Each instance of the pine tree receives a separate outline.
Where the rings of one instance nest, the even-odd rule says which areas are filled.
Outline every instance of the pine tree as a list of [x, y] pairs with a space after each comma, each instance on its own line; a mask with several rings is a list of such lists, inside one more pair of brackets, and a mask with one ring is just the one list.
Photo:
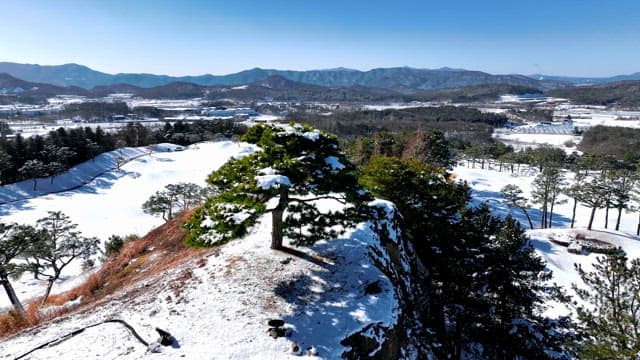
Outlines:
[[8, 172], [11, 168], [13, 164], [10, 156], [4, 150], [0, 149], [0, 185], [3, 184], [3, 175]]
[[591, 230], [595, 216], [595, 212], [597, 209], [605, 206], [607, 188], [601, 175], [588, 182], [585, 182], [578, 186], [574, 190], [574, 195], [578, 202], [582, 203], [591, 208], [591, 212], [587, 228]]
[[629, 209], [634, 190], [639, 179], [635, 171], [625, 170], [612, 170], [607, 173], [607, 177], [608, 187], [611, 194], [611, 206], [617, 210], [617, 216], [615, 230], [618, 231], [620, 227], [621, 217], [623, 210]]
[[556, 331], [559, 324], [537, 316], [536, 312], [551, 290], [544, 283], [550, 275], [544, 272], [544, 264], [534, 253], [517, 222], [509, 217], [503, 221], [491, 215], [486, 205], [475, 209], [466, 208], [470, 193], [465, 185], [453, 183], [443, 169], [417, 162], [386, 157], [374, 157], [362, 171], [361, 183], [376, 195], [395, 202], [403, 218], [403, 232], [412, 243], [425, 268], [423, 288], [426, 294], [423, 319], [433, 337], [432, 343], [439, 345], [433, 349], [438, 358], [460, 359], [465, 358], [548, 358], [546, 351], [555, 352], [560, 359], [567, 356], [564, 334]]
[[[358, 186], [354, 167], [348, 162], [344, 153], [340, 151], [336, 137], [302, 125], [268, 125], [262, 124], [251, 127], [241, 140], [258, 145], [262, 149], [244, 157], [232, 159], [210, 175], [207, 182], [219, 190], [220, 194], [210, 199], [201, 210], [197, 211], [187, 225], [188, 230], [187, 243], [202, 246], [214, 245], [245, 234], [247, 230], [255, 221], [259, 215], [270, 212], [272, 216], [272, 249], [283, 248], [283, 237], [288, 237], [293, 245], [309, 245], [321, 239], [333, 238], [339, 235], [338, 225], [345, 226], [353, 224], [360, 219], [366, 209], [365, 202], [371, 198]], [[345, 204], [344, 210], [320, 211], [315, 205], [315, 201], [329, 199]], [[267, 202], [273, 198], [277, 204], [267, 209]]]
[[563, 172], [559, 169], [554, 167], [545, 167], [543, 171], [535, 178], [532, 184], [532, 200], [533, 202], [541, 205], [542, 218], [541, 219], [541, 228], [551, 227], [551, 223], [553, 214], [553, 207], [557, 202], [557, 198], [565, 184]]
[[32, 227], [14, 224], [6, 224], [0, 223], [0, 282], [4, 288], [11, 303], [14, 308], [19, 315], [24, 317], [25, 313], [24, 309], [17, 296], [10, 282], [10, 276], [15, 275], [15, 265], [13, 261], [23, 254], [35, 236], [36, 232]]
[[589, 272], [576, 265], [577, 270], [586, 288], [573, 284], [573, 288], [581, 302], [575, 306], [576, 314], [585, 337], [578, 345], [581, 359], [625, 359], [636, 358], [640, 350], [640, 259], [634, 259], [629, 263], [624, 252], [621, 250], [606, 257], [599, 257], [593, 265], [594, 270]]
[[164, 220], [168, 221], [174, 217], [177, 212], [183, 212], [193, 208], [205, 202], [209, 197], [213, 196], [216, 192], [212, 187], [203, 188], [194, 183], [179, 183], [177, 184], [170, 184], [166, 185], [164, 190], [158, 191], [147, 200], [142, 206], [144, 212], [153, 215], [161, 215]]
[[523, 191], [516, 185], [512, 184], [508, 184], [503, 187], [500, 192], [507, 206], [511, 207], [515, 207], [521, 209], [525, 215], [529, 223], [530, 229], [533, 229], [533, 224], [527, 209], [531, 208], [528, 204], [528, 199], [522, 195]]
[[47, 216], [37, 220], [37, 236], [29, 244], [22, 254], [26, 263], [17, 265], [21, 272], [27, 271], [33, 273], [37, 277], [41, 276], [47, 279], [48, 285], [41, 303], [45, 304], [53, 285], [59, 278], [64, 268], [77, 258], [88, 259], [98, 251], [99, 239], [82, 237], [76, 230], [77, 225], [72, 223], [68, 216], [59, 211], [49, 211]]
[[31, 178], [33, 182], [33, 191], [37, 191], [37, 179], [47, 174], [45, 165], [39, 160], [28, 160], [21, 168], [20, 166], [19, 172], [26, 178]]
[[573, 199], [572, 215], [571, 219], [571, 223], [570, 227], [573, 228], [574, 226], [577, 206], [580, 195], [581, 188], [586, 178], [584, 172], [579, 169], [574, 172], [574, 176], [573, 183], [569, 186], [564, 188], [563, 192], [569, 197]]

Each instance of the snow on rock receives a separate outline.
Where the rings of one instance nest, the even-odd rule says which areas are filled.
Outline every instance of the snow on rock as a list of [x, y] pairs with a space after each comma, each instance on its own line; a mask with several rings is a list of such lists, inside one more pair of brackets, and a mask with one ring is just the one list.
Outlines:
[[[403, 261], [387, 253], [389, 231], [380, 236], [379, 231], [394, 220], [382, 218], [373, 222], [363, 223], [352, 229], [343, 238], [319, 242], [310, 248], [298, 248], [287, 251], [270, 251], [270, 216], [262, 216], [248, 236], [228, 243], [207, 253], [203, 260], [197, 257], [164, 273], [146, 279], [110, 296], [103, 304], [82, 309], [60, 320], [23, 333], [0, 343], [2, 357], [13, 358], [47, 341], [82, 327], [112, 318], [126, 319], [148, 343], [158, 338], [154, 328], [158, 327], [171, 333], [177, 341], [171, 347], [160, 347], [161, 352], [152, 356], [158, 359], [293, 359], [303, 350], [323, 359], [376, 357], [381, 358], [415, 358], [415, 352], [403, 345], [407, 341], [404, 327], [406, 319], [401, 287], [391, 275], [398, 275], [400, 280], [407, 278], [402, 266], [394, 266], [395, 261]], [[86, 331], [54, 346], [34, 352], [29, 359], [89, 358], [138, 359], [145, 356], [146, 349], [124, 328], [116, 324], [105, 324]], [[268, 335], [268, 320], [283, 319], [286, 336], [273, 338]], [[292, 350], [294, 341], [299, 348], [297, 352]]]

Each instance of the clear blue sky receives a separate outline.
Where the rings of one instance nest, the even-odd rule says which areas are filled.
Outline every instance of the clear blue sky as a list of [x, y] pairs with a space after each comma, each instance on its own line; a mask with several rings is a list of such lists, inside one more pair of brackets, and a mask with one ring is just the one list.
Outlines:
[[640, 71], [640, 0], [468, 1], [342, 0], [171, 1], [163, 0], [0, 0], [1, 25], [0, 44], [0, 61], [45, 64], [79, 63], [104, 72], [145, 72], [175, 75], [225, 74], [255, 67], [300, 70], [331, 68], [341, 66], [365, 70], [378, 67], [408, 66], [422, 68], [455, 67], [498, 73], [537, 73], [580, 76], [605, 76]]

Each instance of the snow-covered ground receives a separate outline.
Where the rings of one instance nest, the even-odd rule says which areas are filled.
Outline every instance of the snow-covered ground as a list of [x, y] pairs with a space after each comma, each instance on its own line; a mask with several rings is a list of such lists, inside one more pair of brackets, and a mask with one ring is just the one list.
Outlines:
[[[283, 359], [299, 357], [291, 348], [295, 341], [302, 354], [307, 354], [310, 348], [317, 353], [310, 358], [337, 359], [350, 347], [340, 341], [372, 324], [389, 327], [397, 324], [399, 306], [392, 282], [374, 264], [374, 260], [390, 263], [370, 223], [362, 223], [337, 240], [317, 242], [313, 247], [301, 249], [298, 254], [270, 250], [270, 217], [266, 214], [245, 238], [235, 240], [211, 252], [204, 260], [194, 259], [115, 294], [101, 306], [71, 315], [0, 343], [0, 359], [14, 358], [41, 344], [83, 327], [114, 318], [127, 320], [148, 343], [158, 338], [155, 327], [169, 331], [176, 339], [172, 346], [163, 347], [160, 354], [151, 354], [120, 324], [105, 324], [85, 331], [56, 345], [32, 353], [29, 359], [65, 359], [88, 358], [113, 359], [137, 359], [149, 356], [166, 359]], [[288, 336], [273, 339], [267, 334], [269, 319], [282, 319]], [[364, 288], [375, 283], [380, 292], [367, 293]], [[376, 205], [391, 208], [390, 203], [378, 201]], [[382, 334], [371, 331], [368, 336], [375, 339]]]
[[[78, 224], [78, 230], [85, 236], [95, 236], [104, 241], [111, 235], [144, 234], [164, 222], [161, 218], [144, 214], [141, 205], [154, 193], [170, 183], [189, 182], [204, 186], [207, 175], [227, 161], [231, 156], [254, 149], [253, 145], [228, 141], [201, 143], [188, 147], [183, 151], [166, 151], [175, 147], [171, 145], [159, 145], [153, 149], [159, 152], [150, 153], [148, 148], [130, 148], [101, 155], [95, 161], [88, 161], [55, 178], [52, 186], [49, 179], [38, 180], [38, 191], [32, 192], [32, 181], [0, 187], [0, 201], [15, 201], [0, 205], [0, 222], [14, 222], [34, 225], [36, 220], [45, 216], [48, 211], [61, 211], [70, 217], [71, 221]], [[22, 301], [43, 294], [45, 283], [26, 276], [13, 283], [19, 297]], [[81, 280], [75, 276], [80, 273], [79, 264], [73, 264], [63, 274], [66, 280], [52, 289], [55, 293], [71, 287]], [[114, 158], [122, 153], [133, 159], [116, 171]], [[0, 310], [9, 306], [7, 296], [0, 296]], [[45, 195], [41, 193], [75, 187], [73, 190]], [[88, 180], [85, 186], [76, 187]]]
[[[570, 229], [573, 201], [562, 194], [558, 200], [567, 200], [566, 204], [558, 204], [554, 207], [553, 228], [543, 230], [537, 229], [528, 231], [532, 244], [547, 264], [547, 269], [553, 272], [553, 281], [564, 287], [570, 295], [574, 293], [569, 289], [573, 283], [583, 285], [573, 264], [581, 264], [585, 270], [592, 270], [591, 265], [600, 254], [590, 253], [574, 254], [567, 251], [567, 247], [556, 244], [549, 239], [573, 238], [576, 230], [585, 233], [591, 237], [596, 237], [623, 248], [629, 258], [640, 258], [640, 239], [635, 234], [639, 214], [622, 212], [620, 231], [614, 231], [617, 212], [610, 210], [608, 229], [605, 229], [605, 210], [597, 210], [592, 232], [586, 232], [590, 213], [590, 209], [579, 204], [576, 213], [575, 229]], [[481, 203], [487, 204], [495, 214], [502, 216], [509, 214], [518, 219], [524, 228], [528, 228], [528, 221], [521, 210], [507, 207], [502, 201], [500, 190], [504, 185], [514, 184], [522, 188], [524, 197], [531, 198], [531, 184], [537, 173], [537, 169], [525, 168], [517, 175], [491, 170], [481, 170], [477, 164], [475, 169], [464, 166], [459, 166], [454, 169], [454, 173], [459, 180], [467, 181], [472, 188], [473, 203], [477, 205]], [[539, 227], [541, 219], [541, 211], [534, 206], [528, 210], [535, 227]], [[551, 316], [568, 313], [564, 306], [556, 304], [549, 304], [553, 307], [546, 313]]]
[[570, 134], [547, 134], [523, 133], [512, 131], [506, 131], [498, 128], [493, 135], [495, 139], [507, 145], [511, 145], [516, 151], [522, 150], [528, 147], [536, 147], [544, 144], [549, 145], [563, 149], [568, 154], [575, 152], [582, 153], [577, 150], [576, 146], [581, 140], [583, 136], [579, 136]]

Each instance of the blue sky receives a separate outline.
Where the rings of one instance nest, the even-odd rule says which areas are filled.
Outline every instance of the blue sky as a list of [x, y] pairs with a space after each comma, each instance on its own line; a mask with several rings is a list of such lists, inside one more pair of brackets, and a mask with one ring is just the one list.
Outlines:
[[363, 70], [379, 67], [408, 66], [423, 68], [455, 67], [498, 73], [537, 73], [580, 76], [606, 76], [640, 71], [640, 0], [468, 1], [444, 1], [370, 0], [366, 1], [302, 0], [227, 1], [105, 0], [0, 0], [2, 31], [0, 38], [0, 61], [47, 64], [79, 63], [104, 72], [145, 72], [175, 75], [225, 74], [255, 67], [300, 70], [331, 68], [341, 66]]

